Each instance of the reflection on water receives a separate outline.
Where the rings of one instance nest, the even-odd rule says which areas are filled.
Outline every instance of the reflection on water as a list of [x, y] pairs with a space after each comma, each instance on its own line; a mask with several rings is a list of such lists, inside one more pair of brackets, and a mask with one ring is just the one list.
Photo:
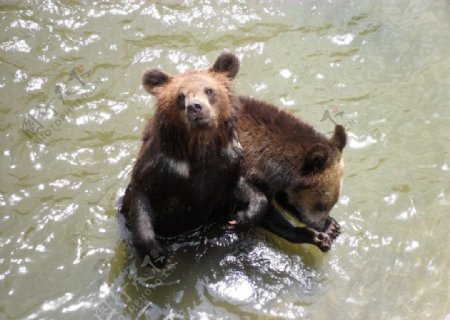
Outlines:
[[[449, 292], [450, 283], [449, 238], [449, 155], [450, 5], [443, 1], [378, 2], [372, 1], [291, 2], [271, 4], [224, 2], [145, 3], [140, 2], [77, 4], [48, 1], [40, 3], [0, 3], [0, 116], [2, 180], [0, 184], [0, 319], [64, 318], [114, 319], [129, 318], [251, 319], [255, 318], [308, 319], [443, 319], [450, 317]], [[349, 132], [343, 195], [333, 212], [343, 229], [331, 252], [324, 255], [309, 245], [293, 245], [260, 230], [236, 235], [211, 225], [171, 245], [174, 255], [168, 269], [158, 273], [134, 258], [134, 253], [120, 238], [114, 205], [128, 182], [145, 120], [153, 113], [152, 99], [140, 86], [140, 76], [146, 67], [159, 67], [171, 73], [206, 67], [225, 49], [235, 51], [243, 63], [236, 81], [238, 92], [273, 102], [329, 133], [337, 122], [346, 126]]]
[[[186, 313], [181, 311], [193, 308], [197, 300], [215, 312], [227, 317], [257, 314], [284, 317], [289, 313], [298, 316], [306, 313], [302, 304], [311, 302], [311, 295], [319, 289], [323, 274], [318, 251], [309, 252], [305, 249], [280, 250], [278, 245], [260, 233], [250, 232], [240, 235], [222, 230], [217, 226], [209, 226], [182, 238], [168, 247], [174, 257], [165, 270], [157, 271], [148, 267], [152, 263], [148, 260], [137, 261], [130, 252], [126, 241], [118, 242], [115, 256], [111, 263], [111, 271], [108, 278], [108, 286], [104, 288], [108, 294], [104, 295], [103, 307], [128, 314], [132, 317], [136, 317], [141, 313], [152, 319], [172, 312], [182, 318]], [[195, 307], [189, 314], [192, 318], [201, 317], [203, 306], [198, 311]], [[286, 287], [290, 287], [293, 291], [286, 292]], [[128, 240], [128, 234], [123, 237]], [[114, 295], [110, 291], [119, 293]]]

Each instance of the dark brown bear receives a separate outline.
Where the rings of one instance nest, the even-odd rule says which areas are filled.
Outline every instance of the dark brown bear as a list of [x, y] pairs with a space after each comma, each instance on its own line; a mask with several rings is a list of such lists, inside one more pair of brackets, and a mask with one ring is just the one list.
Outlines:
[[[334, 135], [329, 139], [309, 125], [296, 118], [290, 114], [264, 102], [245, 97], [240, 97], [241, 111], [238, 121], [238, 129], [239, 139], [243, 147], [245, 163], [245, 178], [266, 195], [270, 202], [269, 210], [262, 222], [262, 226], [283, 238], [295, 243], [309, 243], [317, 245], [323, 252], [329, 250], [333, 239], [339, 234], [339, 224], [329, 216], [329, 212], [337, 202], [342, 185], [343, 165], [342, 151], [346, 144], [346, 136], [345, 129], [338, 124], [335, 128]], [[289, 223], [284, 216], [277, 211], [274, 205], [274, 199], [285, 209], [306, 224], [306, 227], [296, 227]]]
[[133, 243], [141, 256], [148, 255], [155, 266], [162, 267], [166, 261], [166, 253], [156, 236], [168, 237], [175, 236], [194, 229], [213, 219], [229, 219], [228, 215], [235, 209], [235, 218], [240, 227], [249, 227], [256, 224], [267, 208], [267, 200], [263, 193], [258, 192], [241, 177], [242, 149], [237, 137], [236, 124], [239, 108], [239, 99], [234, 93], [232, 81], [239, 69], [238, 59], [234, 55], [223, 53], [210, 69], [171, 76], [157, 69], [150, 70], [145, 73], [142, 80], [144, 88], [156, 98], [156, 110], [154, 116], [148, 123], [144, 132], [143, 143], [133, 169], [131, 180], [124, 197], [121, 211], [126, 217], [133, 239]]

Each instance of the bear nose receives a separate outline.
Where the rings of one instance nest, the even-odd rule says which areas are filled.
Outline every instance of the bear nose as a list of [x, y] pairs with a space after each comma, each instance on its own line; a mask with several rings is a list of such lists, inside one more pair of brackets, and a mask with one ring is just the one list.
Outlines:
[[203, 110], [203, 106], [201, 102], [197, 100], [195, 100], [187, 106], [187, 111], [190, 113], [197, 113], [202, 111]]

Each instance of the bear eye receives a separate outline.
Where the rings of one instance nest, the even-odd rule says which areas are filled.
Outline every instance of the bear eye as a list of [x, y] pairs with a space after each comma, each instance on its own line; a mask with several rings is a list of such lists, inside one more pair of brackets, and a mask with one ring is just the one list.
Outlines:
[[328, 210], [328, 206], [324, 203], [316, 203], [315, 208], [316, 211], [321, 212], [326, 212]]
[[183, 105], [184, 106], [185, 95], [183, 93], [179, 93], [181, 94], [178, 94], [177, 98], [177, 102], [179, 105]]
[[205, 92], [208, 96], [212, 96], [214, 92], [213, 89], [209, 88], [205, 88]]

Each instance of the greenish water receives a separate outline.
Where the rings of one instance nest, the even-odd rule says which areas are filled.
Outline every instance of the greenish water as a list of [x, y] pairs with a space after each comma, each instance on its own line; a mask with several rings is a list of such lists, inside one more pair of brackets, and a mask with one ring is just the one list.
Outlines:
[[[450, 3], [446, 1], [332, 1], [248, 2], [222, 1], [218, 4], [197, 1], [154, 3], [139, 1], [102, 1], [91, 4], [74, 1], [2, 2], [0, 6], [0, 168], [0, 319], [269, 319], [450, 319], [450, 215], [450, 142]], [[332, 214], [341, 224], [343, 232], [327, 255], [308, 245], [293, 245], [257, 230], [242, 235], [224, 234], [210, 230], [207, 237], [197, 235], [180, 240], [171, 268], [160, 274], [139, 265], [120, 238], [114, 205], [128, 182], [144, 122], [153, 113], [152, 98], [140, 87], [140, 76], [146, 67], [158, 67], [173, 73], [208, 66], [225, 48], [236, 53], [243, 63], [235, 84], [239, 93], [271, 101], [329, 133], [337, 121], [349, 129], [349, 144], [345, 151], [345, 176], [343, 193]]]

